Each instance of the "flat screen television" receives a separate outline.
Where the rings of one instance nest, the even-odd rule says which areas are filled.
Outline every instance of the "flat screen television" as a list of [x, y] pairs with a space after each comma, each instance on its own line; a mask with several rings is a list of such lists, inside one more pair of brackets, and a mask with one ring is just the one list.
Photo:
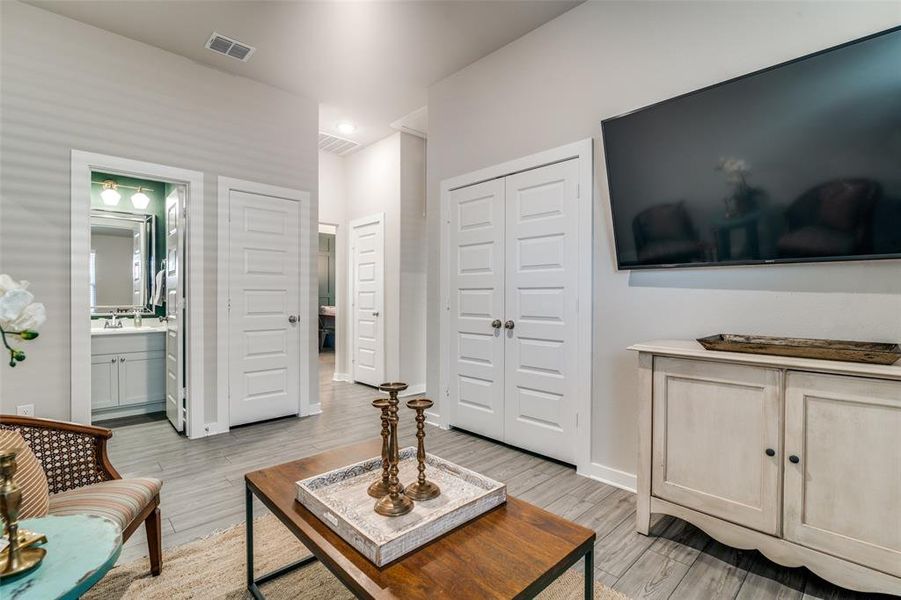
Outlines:
[[901, 258], [901, 26], [890, 30], [743, 76], [603, 121], [602, 128], [618, 265], [620, 269]]

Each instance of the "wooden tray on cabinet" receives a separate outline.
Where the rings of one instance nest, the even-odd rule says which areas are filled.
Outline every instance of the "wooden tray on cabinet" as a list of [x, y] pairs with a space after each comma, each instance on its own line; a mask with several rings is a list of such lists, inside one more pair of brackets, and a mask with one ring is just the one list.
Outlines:
[[710, 350], [783, 356], [887, 365], [894, 364], [901, 356], [901, 348], [898, 344], [886, 343], [780, 337], [728, 334], [719, 334], [696, 339], [704, 348]]

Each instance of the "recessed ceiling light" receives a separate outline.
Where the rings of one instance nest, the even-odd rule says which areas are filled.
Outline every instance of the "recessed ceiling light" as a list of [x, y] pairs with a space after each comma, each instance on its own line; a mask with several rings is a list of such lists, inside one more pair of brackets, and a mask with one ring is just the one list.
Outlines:
[[339, 132], [345, 134], [349, 134], [353, 133], [356, 129], [356, 127], [353, 123], [348, 121], [338, 123], [337, 128]]

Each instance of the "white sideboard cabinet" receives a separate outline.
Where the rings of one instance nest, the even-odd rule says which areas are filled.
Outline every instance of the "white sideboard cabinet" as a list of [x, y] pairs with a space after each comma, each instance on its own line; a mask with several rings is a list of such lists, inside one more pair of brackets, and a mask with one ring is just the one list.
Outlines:
[[721, 542], [739, 548], [755, 548], [780, 565], [805, 567], [838, 585], [859, 591], [901, 594], [901, 367], [709, 351], [693, 341], [662, 341], [631, 346], [639, 353], [640, 418], [637, 529], [647, 535], [652, 512], [671, 515], [692, 523]]

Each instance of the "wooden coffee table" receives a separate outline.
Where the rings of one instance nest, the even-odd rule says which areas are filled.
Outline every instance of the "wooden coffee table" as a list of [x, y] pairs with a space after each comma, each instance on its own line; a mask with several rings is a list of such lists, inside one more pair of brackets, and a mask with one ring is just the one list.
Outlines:
[[[256, 599], [263, 599], [259, 585], [315, 560], [321, 561], [352, 593], [361, 598], [446, 599], [477, 598], [532, 598], [580, 559], [585, 558], [585, 598], [593, 599], [593, 555], [595, 532], [513, 497], [508, 497], [507, 502], [401, 558], [380, 568], [371, 563], [296, 500], [295, 481], [378, 455], [381, 450], [381, 440], [376, 439], [317, 454], [304, 459], [252, 472], [246, 475], [247, 588]], [[254, 494], [312, 552], [312, 556], [255, 579], [253, 571], [253, 498]]]

